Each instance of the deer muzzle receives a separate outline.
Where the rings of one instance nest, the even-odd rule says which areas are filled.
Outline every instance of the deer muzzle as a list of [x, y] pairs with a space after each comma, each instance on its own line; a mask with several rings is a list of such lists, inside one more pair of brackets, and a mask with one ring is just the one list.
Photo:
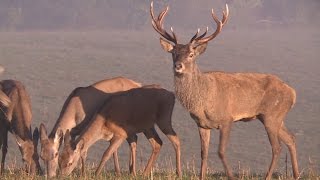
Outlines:
[[174, 71], [177, 73], [182, 73], [185, 68], [184, 64], [179, 62], [176, 62], [174, 65]]

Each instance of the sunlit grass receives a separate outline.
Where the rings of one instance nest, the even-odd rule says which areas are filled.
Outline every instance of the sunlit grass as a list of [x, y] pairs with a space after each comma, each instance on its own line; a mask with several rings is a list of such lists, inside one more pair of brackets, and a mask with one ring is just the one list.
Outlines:
[[[75, 169], [71, 175], [67, 176], [60, 176], [51, 179], [66, 179], [64, 180], [72, 179], [85, 180], [120, 179], [125, 179], [132, 180], [130, 179], [153, 180], [171, 180], [178, 179], [174, 167], [169, 167], [173, 164], [171, 163], [165, 162], [165, 164], [171, 164], [166, 168], [160, 168], [156, 165], [149, 176], [143, 176], [143, 167], [139, 167], [137, 173], [136, 177], [132, 176], [127, 170], [122, 169], [120, 176], [117, 176], [114, 171], [109, 169], [105, 169], [100, 175], [95, 175], [96, 164], [87, 165], [85, 169], [85, 173], [82, 175], [80, 168]], [[32, 176], [27, 174], [24, 170], [14, 165], [9, 165], [11, 166], [6, 167], [5, 171], [0, 178], [5, 180], [10, 179], [40, 179], [47, 179], [45, 176], [37, 175]], [[234, 169], [234, 175], [237, 179], [242, 180], [259, 180], [265, 178], [265, 174], [252, 173], [250, 169], [242, 169], [239, 165], [238, 169]], [[301, 169], [301, 174], [300, 179], [305, 180], [320, 180], [320, 175], [311, 164], [309, 167]], [[184, 168], [182, 172], [182, 180], [195, 180], [199, 179], [199, 172], [195, 169], [198, 169], [192, 165]], [[211, 169], [207, 169], [207, 179], [214, 180], [226, 180], [228, 179], [224, 172], [215, 171]], [[277, 171], [273, 173], [273, 180], [287, 180], [294, 179], [291, 173], [291, 169], [289, 167], [288, 172], [279, 172]]]

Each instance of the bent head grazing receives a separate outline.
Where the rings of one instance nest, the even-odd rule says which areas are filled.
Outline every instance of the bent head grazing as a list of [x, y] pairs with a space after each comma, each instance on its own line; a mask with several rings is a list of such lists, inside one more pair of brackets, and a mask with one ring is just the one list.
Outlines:
[[22, 155], [22, 160], [25, 165], [27, 173], [34, 174], [38, 171], [37, 173], [43, 174], [39, 163], [39, 156], [37, 151], [37, 147], [39, 138], [39, 133], [38, 128], [36, 128], [33, 133], [33, 137], [32, 139], [24, 140], [17, 135], [15, 134], [16, 141], [18, 145]]
[[40, 156], [43, 161], [44, 161], [46, 168], [48, 177], [52, 177], [56, 176], [56, 172], [58, 165], [59, 148], [61, 139], [63, 137], [63, 133], [61, 129], [59, 127], [57, 130], [54, 137], [52, 138], [50, 138], [48, 137], [46, 127], [41, 122], [40, 129], [40, 133], [41, 151]]
[[78, 143], [74, 142], [71, 140], [70, 132], [71, 131], [67, 130], [65, 136], [64, 142], [64, 146], [60, 156], [59, 157], [59, 163], [60, 171], [61, 175], [66, 176], [71, 174], [71, 173], [74, 169], [76, 167], [81, 155], [81, 151], [83, 150], [84, 146], [84, 140], [82, 139], [79, 140]]

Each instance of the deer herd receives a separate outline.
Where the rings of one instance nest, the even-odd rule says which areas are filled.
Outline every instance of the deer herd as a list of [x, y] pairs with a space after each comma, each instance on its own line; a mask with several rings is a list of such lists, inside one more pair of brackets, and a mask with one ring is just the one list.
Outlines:
[[[81, 161], [81, 172], [84, 173], [85, 162], [88, 150], [96, 141], [103, 139], [111, 142], [102, 157], [95, 174], [100, 174], [107, 160], [113, 157], [116, 175], [120, 175], [120, 171], [117, 150], [125, 139], [130, 145], [129, 172], [136, 177], [136, 150], [138, 133], [143, 133], [149, 141], [152, 147], [152, 152], [143, 173], [144, 177], [149, 175], [161, 149], [162, 142], [156, 130], [155, 125], [165, 134], [172, 144], [176, 154], [176, 169], [177, 177], [182, 178], [180, 141], [172, 125], [172, 115], [176, 97], [181, 104], [188, 112], [197, 125], [200, 137], [201, 151], [201, 160], [200, 179], [206, 179], [210, 135], [211, 129], [218, 129], [220, 134], [218, 152], [228, 178], [235, 179], [225, 153], [231, 129], [233, 122], [240, 121], [260, 120], [265, 127], [272, 149], [272, 157], [265, 179], [271, 179], [281, 152], [281, 141], [287, 146], [290, 153], [294, 179], [298, 179], [300, 175], [298, 168], [296, 145], [294, 136], [288, 131], [284, 123], [286, 115], [294, 105], [296, 100], [295, 90], [275, 76], [270, 74], [249, 73], [201, 72], [196, 63], [197, 57], [206, 51], [208, 42], [214, 39], [221, 31], [228, 20], [229, 12], [227, 4], [221, 22], [217, 17], [212, 9], [212, 18], [217, 25], [216, 29], [212, 34], [207, 36], [208, 29], [199, 36], [199, 29], [187, 44], [180, 44], [174, 31], [168, 32], [163, 28], [163, 21], [169, 9], [167, 6], [156, 18], [153, 11], [153, 4], [151, 1], [150, 10], [153, 29], [160, 34], [160, 43], [163, 49], [172, 54], [174, 87], [174, 93], [167, 90], [157, 85], [144, 85], [123, 77], [117, 77], [103, 80], [86, 87], [79, 87], [74, 89], [65, 101], [57, 121], [49, 134], [45, 125], [41, 123], [39, 128], [31, 129], [32, 115], [30, 98], [25, 87], [21, 82], [13, 80], [4, 80], [0, 82], [0, 148], [2, 148], [2, 156], [0, 173], [3, 174], [8, 146], [8, 132], [13, 134], [20, 150], [27, 174], [44, 174], [48, 177], [56, 177], [58, 171], [61, 176], [69, 175]], [[39, 157], [43, 160], [45, 167], [45, 174], [42, 170], [39, 161]], [[37, 149], [39, 138], [41, 146], [40, 155]]]

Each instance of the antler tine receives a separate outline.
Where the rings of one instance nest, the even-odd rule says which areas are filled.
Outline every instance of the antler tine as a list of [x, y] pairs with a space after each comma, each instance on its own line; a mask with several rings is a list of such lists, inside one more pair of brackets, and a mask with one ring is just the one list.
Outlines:
[[201, 39], [206, 35], [208, 31], [208, 27], [207, 27], [205, 32], [203, 34], [196, 38], [196, 40], [200, 40]]
[[222, 24], [225, 25], [228, 19], [229, 13], [229, 9], [227, 3], [226, 5], [226, 11], [223, 11], [223, 15]]
[[205, 38], [203, 38], [204, 36], [201, 38], [200, 37], [195, 40], [197, 42], [195, 43], [203, 44], [201, 43], [206, 43], [211, 40], [213, 39], [221, 32], [222, 28], [226, 23], [228, 19], [229, 13], [228, 5], [226, 3], [226, 11], [223, 11], [223, 16], [222, 21], [219, 20], [215, 14], [213, 8], [211, 14], [212, 14], [212, 18], [213, 18], [217, 25], [217, 27], [214, 33], [209, 36]]
[[150, 5], [150, 12], [152, 19], [152, 25], [155, 30], [162, 36], [166, 39], [176, 44], [177, 44], [177, 39], [175, 33], [174, 33], [172, 28], [171, 27], [171, 31], [173, 35], [171, 35], [163, 29], [163, 22], [164, 18], [167, 13], [169, 9], [169, 6], [166, 7], [159, 15], [157, 19], [155, 17], [153, 11], [153, 0]]
[[175, 38], [175, 42], [177, 45], [177, 38], [175, 33], [174, 32], [172, 27], [171, 26], [171, 31], [173, 35], [174, 40]]
[[197, 37], [200, 31], [200, 29], [199, 27], [195, 35], [191, 38], [190, 43], [192, 43]]
[[200, 29], [198, 29], [197, 33], [194, 35], [190, 41], [190, 43], [196, 42], [197, 41], [201, 39], [206, 35], [208, 31], [208, 27], [207, 27], [205, 32], [201, 35], [198, 37], [197, 37], [200, 31]]

